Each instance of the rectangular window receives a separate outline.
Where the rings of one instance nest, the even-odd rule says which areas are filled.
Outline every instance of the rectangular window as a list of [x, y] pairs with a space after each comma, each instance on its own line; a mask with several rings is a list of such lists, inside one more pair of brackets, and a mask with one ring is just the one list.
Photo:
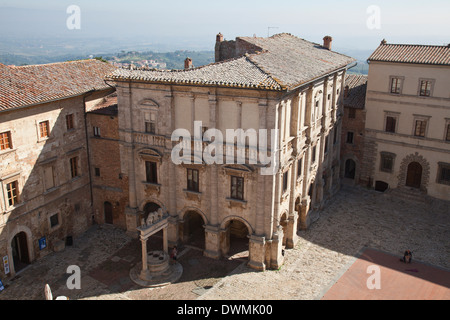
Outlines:
[[18, 182], [16, 181], [14, 181], [10, 183], [6, 184], [7, 198], [9, 206], [13, 206], [18, 203]]
[[382, 153], [381, 156], [380, 167], [380, 171], [387, 172], [392, 172], [393, 169], [394, 157], [393, 155], [386, 153]]
[[154, 113], [146, 113], [145, 116], [145, 132], [147, 133], [156, 134], [156, 125], [157, 123], [156, 118], [156, 114]]
[[155, 134], [156, 132], [156, 123], [150, 122], [145, 122], [145, 132], [148, 133]]
[[100, 129], [99, 127], [95, 127], [94, 125], [93, 129], [94, 135], [95, 137], [99, 137], [101, 136]]
[[78, 157], [74, 157], [70, 159], [70, 163], [71, 177], [74, 178], [78, 176], [79, 175], [78, 168]]
[[11, 136], [10, 132], [9, 131], [7, 132], [0, 133], [0, 150], [12, 149]]
[[100, 177], [100, 168], [95, 168], [95, 175], [96, 177]]
[[396, 119], [395, 117], [387, 116], [386, 119], [386, 126], [385, 131], [388, 132], [395, 133], [396, 131]]
[[353, 144], [354, 137], [354, 133], [352, 132], [347, 132], [347, 138], [346, 142], [349, 144]]
[[70, 130], [74, 128], [74, 119], [73, 114], [70, 114], [66, 115], [66, 126], [67, 130]]
[[44, 122], [40, 122], [39, 125], [40, 138], [44, 138], [49, 137], [49, 121], [42, 121]]
[[51, 228], [55, 227], [59, 225], [59, 219], [58, 214], [55, 214], [50, 217], [50, 224]]
[[288, 189], [288, 171], [287, 171], [283, 173], [283, 193], [287, 191]]
[[334, 129], [333, 144], [335, 145], [337, 142], [337, 137], [338, 129], [336, 126]]
[[389, 92], [396, 94], [400, 94], [401, 87], [401, 83], [402, 79], [398, 78], [392, 78], [391, 81], [391, 91]]
[[426, 120], [416, 120], [415, 123], [415, 128], [414, 135], [418, 137], [425, 137], [425, 134], [427, 122]]
[[151, 183], [157, 184], [158, 183], [157, 176], [157, 162], [147, 161], [145, 162], [146, 168], [146, 182]]
[[438, 183], [443, 184], [450, 185], [450, 164], [446, 163], [438, 163], [439, 166], [438, 171]]
[[231, 176], [231, 198], [239, 200], [244, 200], [244, 178], [241, 177]]
[[421, 80], [420, 87], [420, 96], [424, 96], [428, 97], [431, 96], [431, 90], [432, 82], [427, 80]]
[[199, 171], [194, 169], [189, 169], [188, 167], [187, 172], [187, 189], [190, 191], [199, 192]]
[[328, 139], [329, 140], [328, 136], [326, 136], [325, 139], [324, 153], [328, 153], [329, 145]]
[[446, 137], [446, 141], [450, 141], [450, 124], [447, 124]]

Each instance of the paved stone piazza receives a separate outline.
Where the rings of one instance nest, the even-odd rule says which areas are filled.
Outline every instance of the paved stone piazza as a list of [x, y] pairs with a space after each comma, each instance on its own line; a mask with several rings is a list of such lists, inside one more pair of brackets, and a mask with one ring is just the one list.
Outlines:
[[[248, 268], [241, 257], [217, 260], [204, 257], [199, 249], [187, 245], [180, 250], [178, 262], [182, 264], [184, 269], [183, 275], [177, 283], [161, 288], [148, 289], [137, 286], [129, 278], [129, 269], [140, 261], [140, 244], [138, 240], [129, 238], [123, 230], [104, 226], [94, 226], [80, 238], [74, 239], [74, 244], [60, 252], [50, 254], [25, 269], [12, 281], [4, 281], [6, 288], [0, 295], [0, 300], [10, 300], [14, 299], [33, 300], [44, 299], [44, 287], [47, 282], [50, 286], [54, 297], [64, 295], [73, 300], [82, 299], [97, 300], [195, 300], [301, 300], [320, 299], [326, 291], [350, 266], [364, 247], [376, 249], [401, 257], [405, 249], [412, 249], [414, 260], [450, 270], [450, 212], [448, 203], [436, 202], [429, 203], [407, 200], [358, 187], [344, 186], [320, 214], [319, 219], [306, 231], [299, 231], [299, 241], [295, 248], [285, 252], [285, 262], [279, 270], [260, 272]], [[70, 275], [65, 272], [69, 265], [78, 265], [81, 270], [81, 290], [69, 290], [65, 284]], [[156, 237], [153, 241], [149, 240], [149, 251], [160, 246], [162, 241]]]

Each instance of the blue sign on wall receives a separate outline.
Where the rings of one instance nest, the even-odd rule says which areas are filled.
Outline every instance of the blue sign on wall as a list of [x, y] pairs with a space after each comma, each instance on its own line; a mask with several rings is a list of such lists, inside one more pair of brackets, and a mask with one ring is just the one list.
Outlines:
[[1, 280], [0, 281], [0, 292], [4, 290], [5, 289]]
[[39, 246], [40, 250], [44, 250], [42, 249], [46, 248], [47, 244], [46, 243], [46, 239], [47, 238], [43, 237], [38, 240], [39, 242]]

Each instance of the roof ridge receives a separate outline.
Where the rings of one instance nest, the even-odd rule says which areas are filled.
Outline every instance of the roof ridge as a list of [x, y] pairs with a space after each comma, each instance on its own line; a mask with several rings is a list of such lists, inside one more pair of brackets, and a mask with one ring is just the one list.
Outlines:
[[449, 44], [445, 45], [441, 45], [425, 44], [410, 44], [392, 43], [384, 43], [386, 44], [382, 44], [378, 47], [385, 46], [413, 46], [430, 47], [448, 48], [450, 48]]
[[211, 66], [218, 65], [235, 60], [238, 60], [243, 58], [243, 56], [238, 56], [240, 57], [236, 57], [221, 61], [209, 63], [209, 64], [187, 69], [172, 69], [168, 70], [160, 69], [147, 69], [143, 67], [132, 69], [125, 67], [120, 68], [118, 69], [131, 70], [140, 71], [151, 72], [172, 73], [183, 73], [202, 69]]
[[263, 73], [279, 85], [282, 90], [286, 89], [286, 86], [283, 85], [279, 80], [280, 79], [275, 78], [271, 73], [267, 71], [257, 63], [249, 58], [252, 55], [260, 55], [268, 52], [270, 51], [266, 50], [265, 51], [252, 54], [247, 54], [249, 53], [244, 54], [244, 57], [251, 63], [256, 67]]

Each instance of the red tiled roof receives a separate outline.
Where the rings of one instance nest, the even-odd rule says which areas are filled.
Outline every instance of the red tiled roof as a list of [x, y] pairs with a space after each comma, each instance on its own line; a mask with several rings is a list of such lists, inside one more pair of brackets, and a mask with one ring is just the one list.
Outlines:
[[186, 70], [157, 71], [149, 70], [134, 70], [118, 69], [106, 78], [112, 81], [142, 81], [169, 84], [181, 84], [231, 87], [281, 91], [294, 89], [295, 87], [347, 66], [356, 60], [350, 57], [328, 50], [317, 44], [301, 39], [289, 34], [279, 34], [268, 38], [255, 38], [241, 37], [240, 39], [261, 48], [262, 52], [252, 53], [200, 67]]
[[38, 65], [24, 66], [7, 66], [0, 64], [0, 111], [12, 109], [20, 107], [44, 103], [82, 94], [94, 90], [101, 90], [109, 88], [104, 81], [104, 76], [117, 69], [110, 64], [93, 59], [91, 60], [85, 60]]
[[348, 87], [348, 94], [344, 91], [344, 106], [346, 107], [360, 109], [364, 109], [365, 105], [366, 91], [367, 86], [368, 76], [364, 75], [357, 75], [347, 74], [345, 78], [345, 86]]
[[397, 44], [392, 44], [382, 43], [368, 59], [370, 61], [392, 62], [420, 64], [441, 65], [450, 65], [450, 46], [419, 45]]
[[89, 113], [105, 115], [117, 115], [118, 111], [118, 103], [117, 92], [105, 97], [98, 103], [86, 111]]

